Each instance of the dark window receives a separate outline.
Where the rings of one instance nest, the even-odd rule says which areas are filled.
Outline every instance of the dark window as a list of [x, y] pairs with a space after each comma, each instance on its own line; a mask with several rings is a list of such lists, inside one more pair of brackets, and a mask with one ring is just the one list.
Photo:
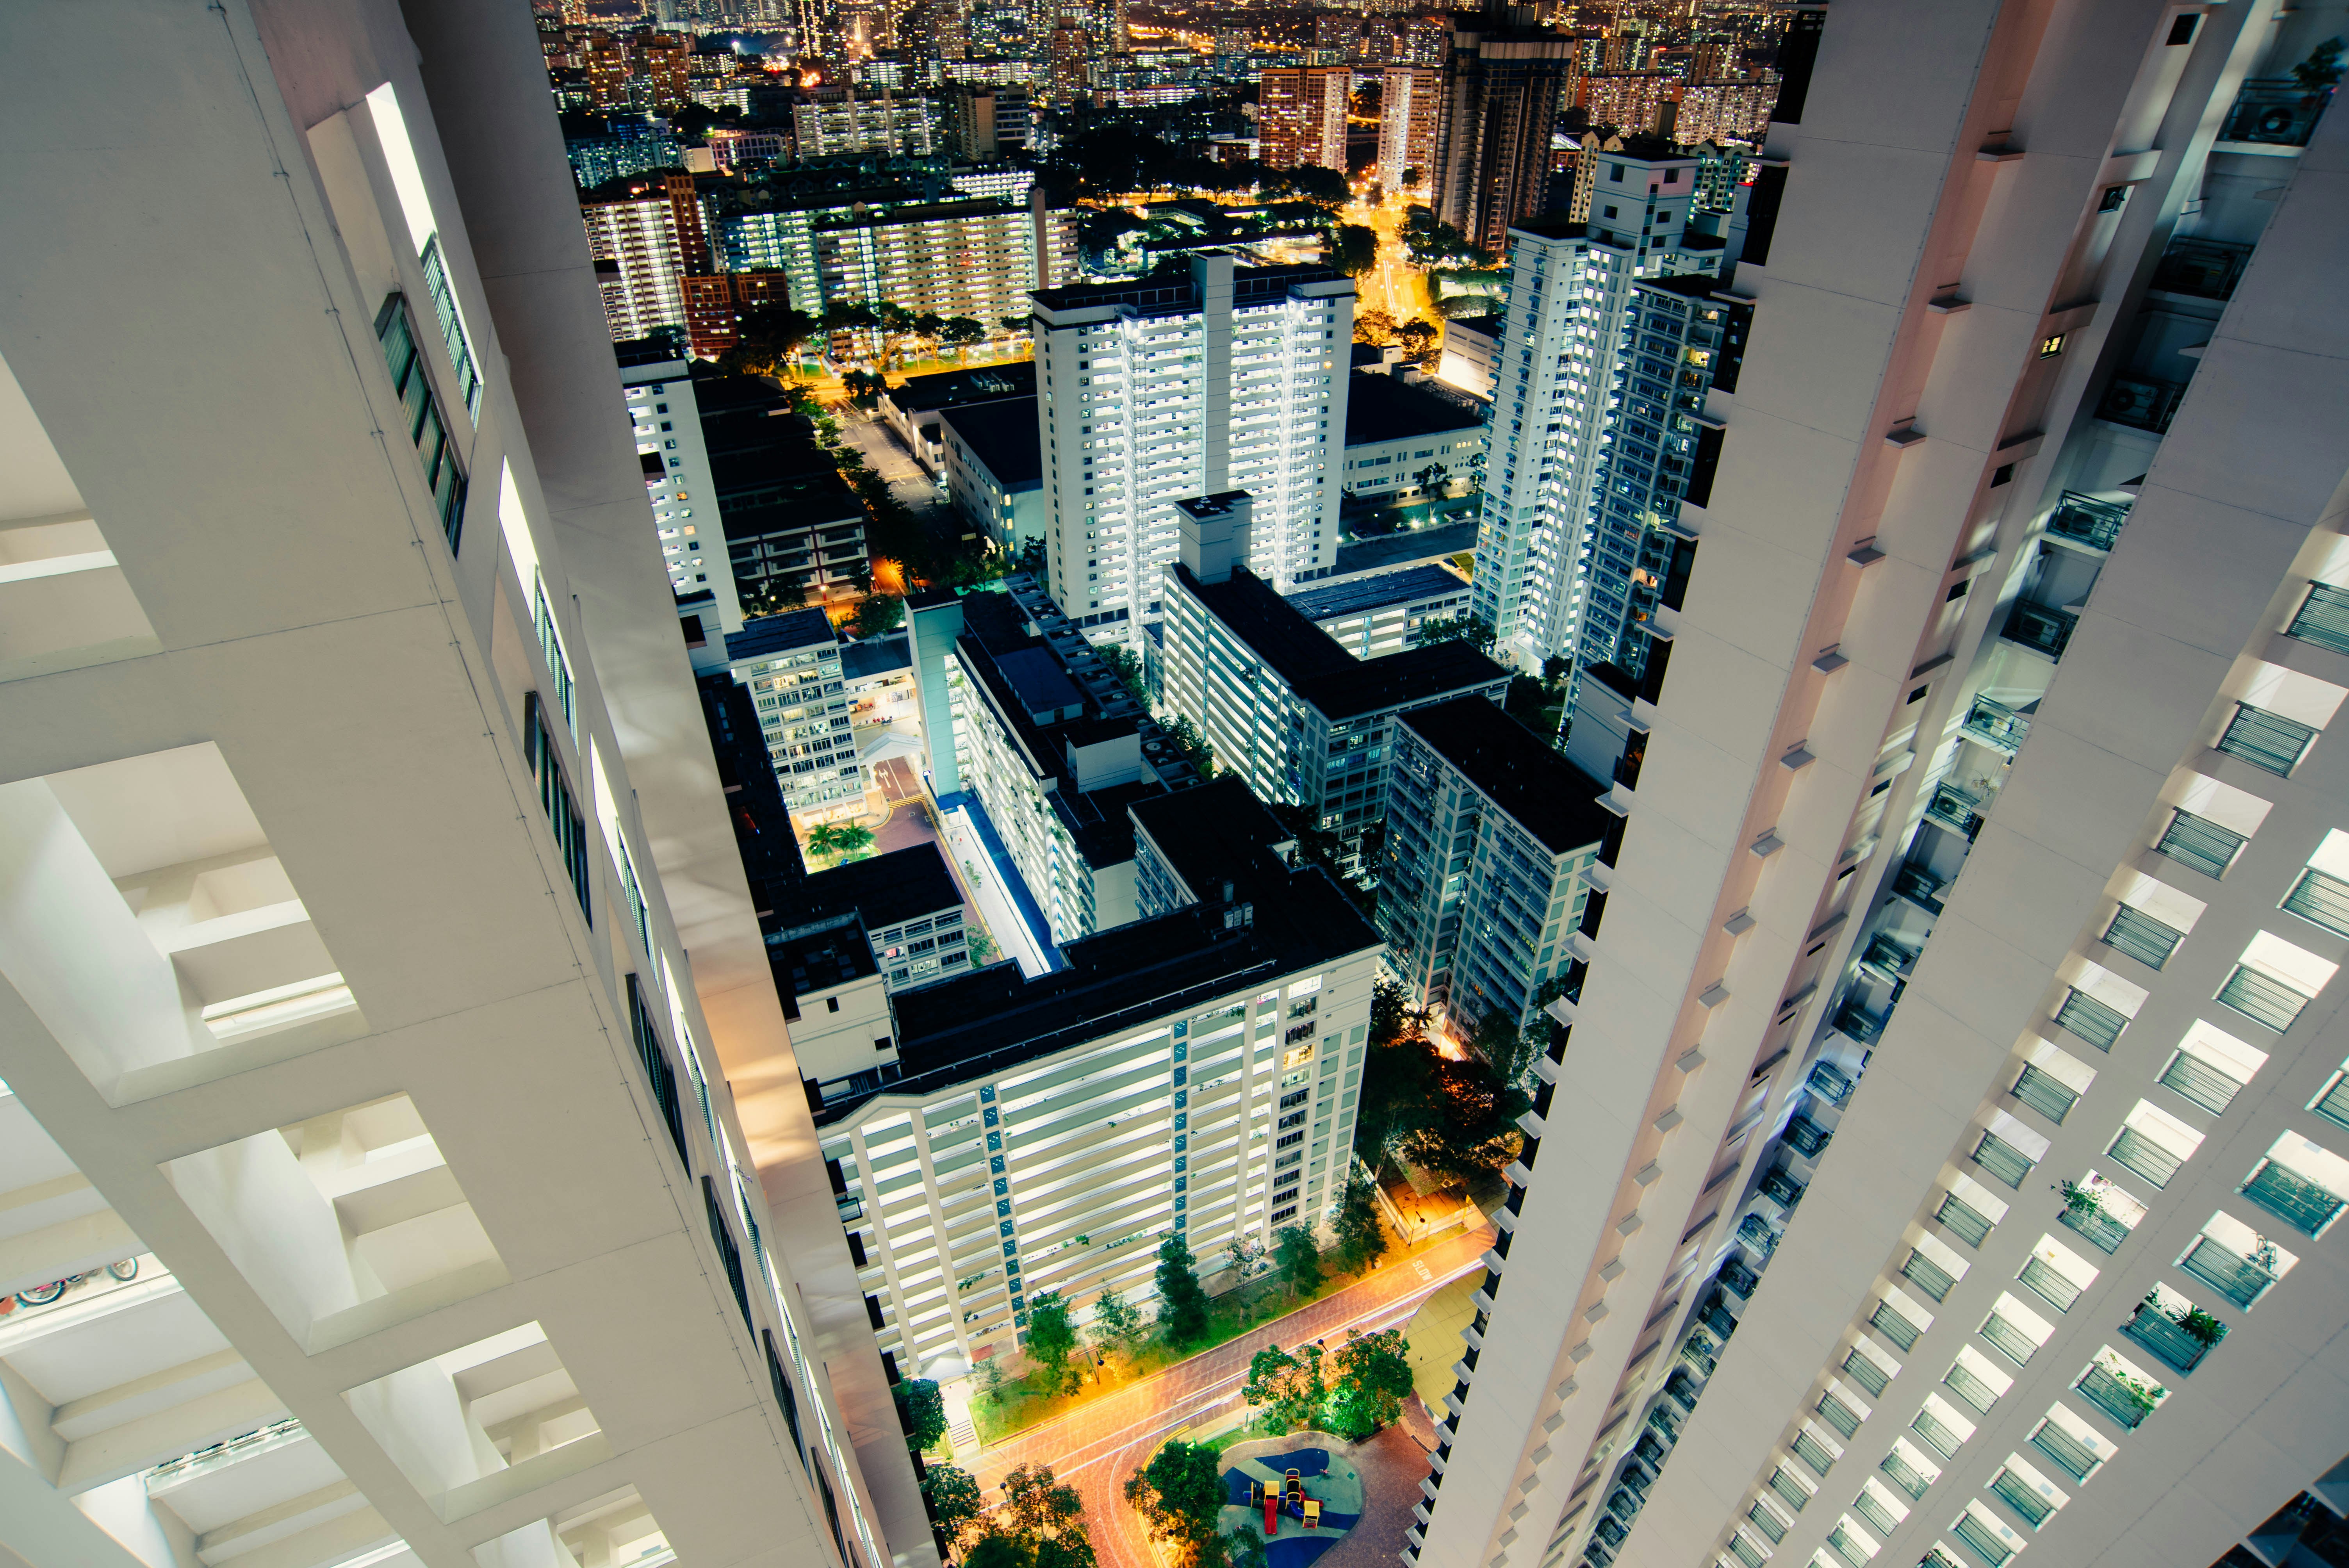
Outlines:
[[2097, 211], [2100, 214], [2116, 211], [2123, 206], [2127, 199], [2128, 187], [2125, 185], [2115, 185], [2106, 189], [2102, 194]]
[[826, 1000], [827, 1012], [835, 1013], [841, 1009], [838, 997], [833, 997]]
[[1708, 505], [1721, 452], [1723, 432], [1720, 428], [1705, 428], [1700, 431], [1683, 496], [1689, 502], [1701, 508]]
[[[1786, 170], [1784, 166], [1770, 166], [1759, 170], [1748, 201], [1747, 210], [1748, 226], [1741, 259], [1756, 266], [1765, 265], [1783, 199]], [[1797, 23], [1815, 13], [1797, 13]], [[1788, 42], [1795, 36], [1795, 27], [1789, 27]], [[1783, 60], [1787, 46], [1782, 42], [1781, 56]], [[1785, 101], [1785, 89], [1782, 86], [1781, 103]]]
[[2015, 464], [2009, 463], [1999, 466], [1994, 471], [1990, 483], [1993, 489], [2010, 483], [2013, 476]]
[[2194, 13], [2185, 13], [2174, 18], [2168, 34], [2166, 39], [2166, 46], [2178, 46], [2189, 44], [2194, 37], [2199, 17]]
[[1923, 699], [1928, 694], [1930, 686], [1920, 686], [1911, 691], [1907, 699], [1907, 705], [1912, 705]]
[[1771, 115], [1773, 121], [1793, 125], [1800, 123], [1816, 62], [1826, 15], [1823, 9], [1796, 11], [1790, 19], [1777, 48], [1775, 64], [1781, 77], [1781, 89]]
[[1971, 580], [1966, 580], [1954, 584], [1945, 596], [1945, 602], [1953, 602], [1966, 594], [1970, 591]]
[[1660, 603], [1668, 608], [1677, 611], [1682, 609], [1697, 545], [1696, 541], [1674, 539], [1671, 561], [1666, 570], [1664, 584], [1660, 594]]
[[1731, 304], [1723, 313], [1722, 340], [1715, 356], [1712, 382], [1713, 387], [1727, 393], [1735, 393], [1746, 341], [1752, 324], [1753, 305], [1747, 304]]

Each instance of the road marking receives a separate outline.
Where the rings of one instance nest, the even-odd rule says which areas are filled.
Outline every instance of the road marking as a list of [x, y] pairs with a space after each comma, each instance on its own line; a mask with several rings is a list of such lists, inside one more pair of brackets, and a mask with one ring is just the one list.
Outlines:
[[1414, 1257], [1413, 1264], [1414, 1271], [1423, 1283], [1433, 1283], [1433, 1276], [1423, 1260]]

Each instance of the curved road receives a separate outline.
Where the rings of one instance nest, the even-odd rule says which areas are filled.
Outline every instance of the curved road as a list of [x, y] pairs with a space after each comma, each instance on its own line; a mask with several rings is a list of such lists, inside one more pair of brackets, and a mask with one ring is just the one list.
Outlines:
[[1050, 1465], [1058, 1480], [1075, 1484], [1082, 1497], [1089, 1536], [1103, 1568], [1155, 1568], [1159, 1561], [1143, 1526], [1123, 1498], [1123, 1482], [1169, 1434], [1197, 1423], [1238, 1399], [1250, 1357], [1270, 1342], [1291, 1346], [1357, 1327], [1369, 1331], [1401, 1326], [1441, 1284], [1476, 1270], [1495, 1233], [1488, 1226], [1440, 1243], [1424, 1253], [1385, 1264], [1367, 1278], [1226, 1343], [1039, 1426], [1028, 1428], [989, 1447], [973, 1470], [982, 1489], [994, 1491], [1009, 1470], [1023, 1464]]

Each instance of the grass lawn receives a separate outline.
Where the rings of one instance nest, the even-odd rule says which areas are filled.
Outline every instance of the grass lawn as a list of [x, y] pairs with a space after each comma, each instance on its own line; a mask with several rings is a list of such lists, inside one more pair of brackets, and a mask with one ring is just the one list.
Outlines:
[[[1177, 1349], [1149, 1336], [1130, 1356], [1110, 1357], [1108, 1367], [1096, 1370], [1087, 1364], [1083, 1380], [1075, 1395], [1044, 1389], [1041, 1368], [1003, 1381], [995, 1395], [982, 1393], [972, 1404], [974, 1421], [982, 1441], [988, 1444], [1058, 1416], [1185, 1359], [1247, 1335], [1259, 1326], [1359, 1281], [1370, 1272], [1453, 1237], [1449, 1231], [1416, 1249], [1404, 1249], [1389, 1229], [1388, 1249], [1368, 1272], [1348, 1274], [1328, 1273], [1319, 1289], [1295, 1295], [1268, 1274], [1210, 1298], [1208, 1333], [1198, 1341]], [[1089, 1363], [1090, 1350], [1079, 1352]]]

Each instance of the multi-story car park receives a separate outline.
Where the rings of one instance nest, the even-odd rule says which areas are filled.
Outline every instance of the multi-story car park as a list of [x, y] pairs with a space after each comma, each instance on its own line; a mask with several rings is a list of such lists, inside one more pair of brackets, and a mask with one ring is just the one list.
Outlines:
[[821, 1120], [841, 1212], [882, 1343], [908, 1370], [953, 1357], [966, 1366], [1013, 1348], [1035, 1294], [1050, 1289], [1083, 1309], [1106, 1287], [1146, 1302], [1160, 1236], [1179, 1233], [1206, 1267], [1236, 1240], [1264, 1246], [1278, 1229], [1323, 1221], [1347, 1179], [1379, 937], [1322, 871], [1292, 863], [1293, 845], [1237, 779], [1140, 800], [1130, 808], [1146, 893], [1142, 920], [1067, 945], [1065, 967], [1026, 980], [1010, 963], [890, 997], [893, 1079], [873, 1094], [827, 1100]]

